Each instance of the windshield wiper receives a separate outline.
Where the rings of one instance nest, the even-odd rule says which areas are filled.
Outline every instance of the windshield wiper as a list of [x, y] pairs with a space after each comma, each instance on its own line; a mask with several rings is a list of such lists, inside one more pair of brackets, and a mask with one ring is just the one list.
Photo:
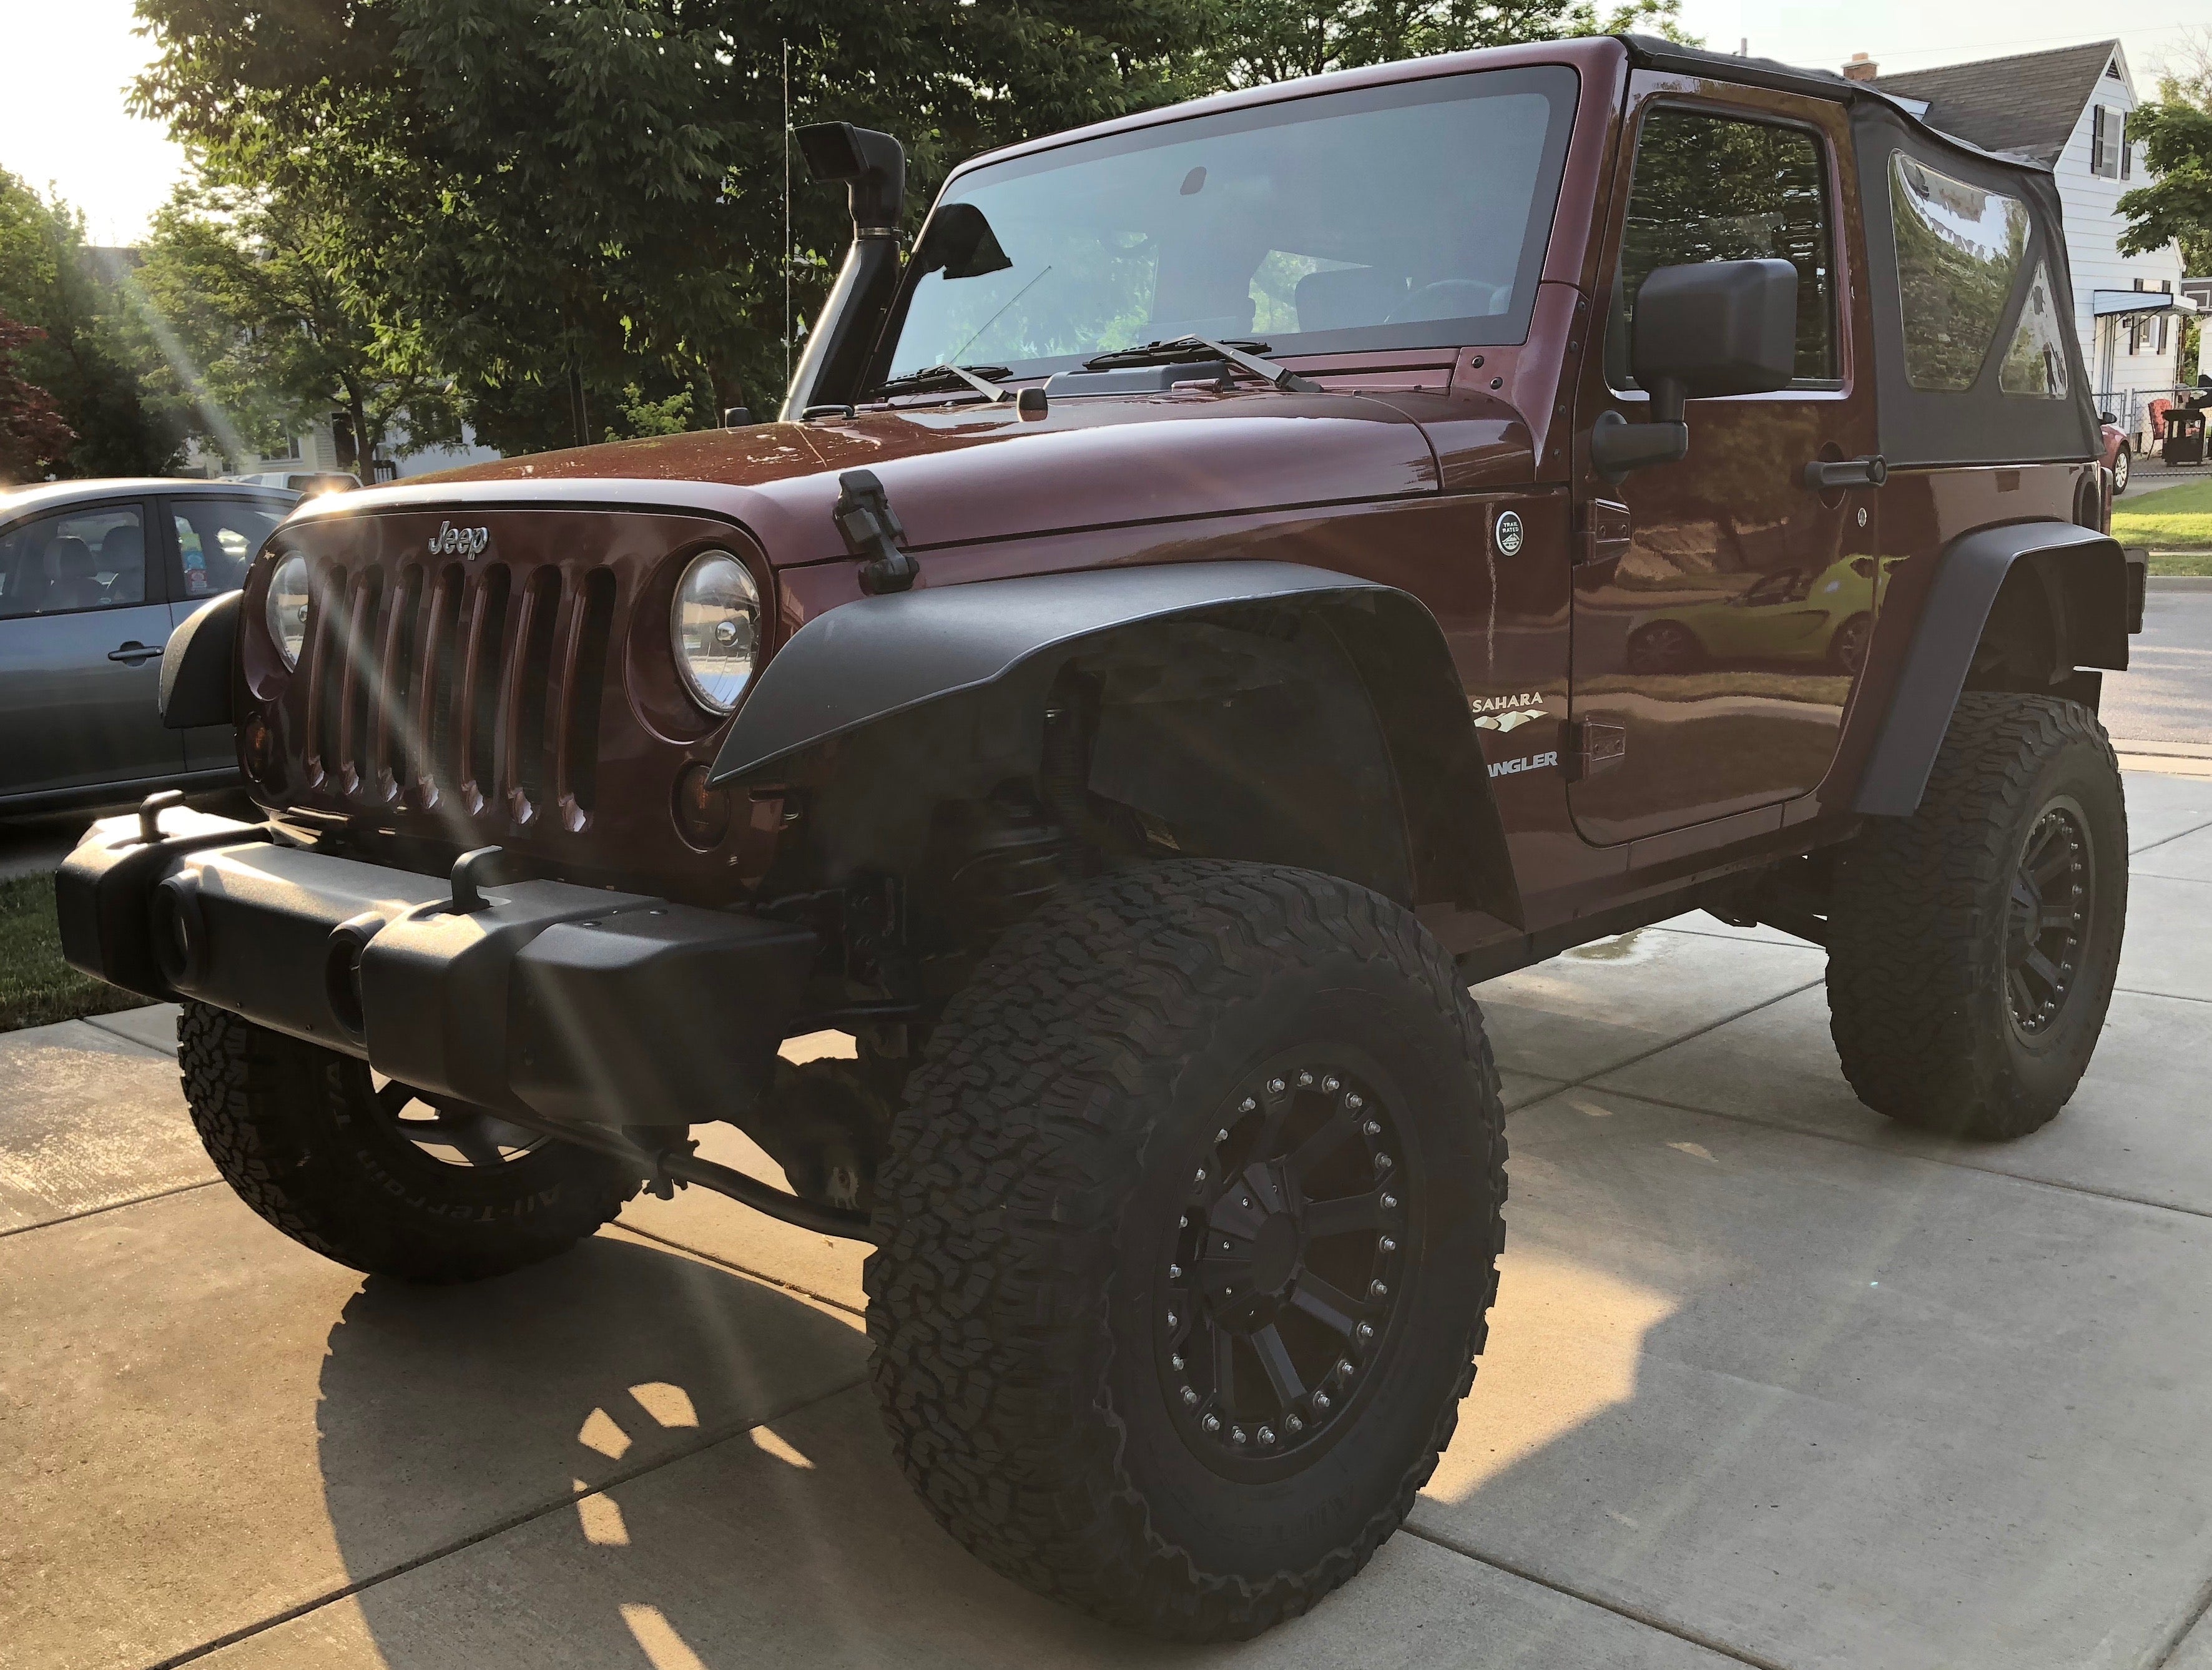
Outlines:
[[1269, 347], [1264, 341], [1221, 342], [1191, 334], [1173, 339], [1152, 342], [1139, 347], [1100, 355], [1084, 362], [1086, 369], [1097, 370], [1131, 366], [1168, 364], [1211, 356], [1221, 358], [1285, 392], [1319, 392], [1322, 386], [1261, 355]]
[[929, 367], [884, 382], [875, 392], [884, 396], [931, 392], [945, 388], [949, 383], [962, 383], [995, 401], [1010, 398], [1013, 392], [999, 387], [994, 379], [1003, 379], [1011, 374], [1007, 367], [986, 365], [970, 367], [946, 364]]

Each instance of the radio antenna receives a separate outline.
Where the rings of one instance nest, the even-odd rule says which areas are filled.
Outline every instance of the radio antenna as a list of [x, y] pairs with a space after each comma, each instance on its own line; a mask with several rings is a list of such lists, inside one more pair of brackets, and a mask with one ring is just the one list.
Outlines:
[[787, 395], [792, 386], [792, 42], [787, 39], [783, 44], [783, 388]]

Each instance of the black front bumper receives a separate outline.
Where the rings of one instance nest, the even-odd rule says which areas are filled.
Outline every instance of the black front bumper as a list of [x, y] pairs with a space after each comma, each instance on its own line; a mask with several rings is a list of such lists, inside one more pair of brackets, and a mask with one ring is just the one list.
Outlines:
[[148, 841], [139, 817], [97, 823], [57, 874], [64, 955], [73, 966], [150, 997], [198, 999], [274, 1029], [367, 1060], [374, 1069], [422, 1093], [567, 1125], [668, 1126], [744, 1118], [762, 1098], [820, 944], [811, 931], [752, 917], [557, 882], [525, 881], [485, 887], [479, 908], [460, 908], [447, 879], [307, 850], [281, 840], [275, 829], [174, 808], [161, 814], [160, 838]]

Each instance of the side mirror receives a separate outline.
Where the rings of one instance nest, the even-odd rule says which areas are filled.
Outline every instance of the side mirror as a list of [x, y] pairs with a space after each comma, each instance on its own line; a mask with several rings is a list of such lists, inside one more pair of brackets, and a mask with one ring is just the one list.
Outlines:
[[1657, 268], [1646, 277], [1637, 296], [1630, 355], [1638, 382], [1651, 395], [1650, 418], [1643, 425], [1630, 425], [1615, 412], [1601, 420], [1592, 434], [1592, 459], [1597, 470], [1615, 479], [1638, 466], [1680, 460], [1688, 450], [1686, 401], [1786, 388], [1795, 375], [1798, 276], [1793, 264], [1778, 258], [1703, 263]]
[[2101, 411], [2098, 414], [2100, 423], [2106, 425], [2117, 425], [2118, 420], [2117, 416], [2110, 411]]

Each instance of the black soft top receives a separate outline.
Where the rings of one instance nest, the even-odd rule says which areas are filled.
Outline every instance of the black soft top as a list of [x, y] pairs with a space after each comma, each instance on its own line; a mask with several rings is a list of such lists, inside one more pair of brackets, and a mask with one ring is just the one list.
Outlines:
[[[1844, 104], [1856, 154], [1872, 293], [1879, 428], [1882, 452], [1890, 465], [1978, 464], [2091, 458], [2102, 455], [2098, 421], [2080, 350], [2058, 194], [2050, 168], [2028, 158], [1990, 153], [1930, 126], [1881, 88], [1828, 72], [1699, 50], [1650, 36], [1620, 37], [1635, 65], [1660, 71], [1770, 88]], [[2031, 228], [1994, 341], [1972, 387], [1954, 392], [1915, 388], [1907, 379], [1892, 191], [1892, 156], [1899, 153], [1940, 174], [2024, 203]], [[2002, 346], [2011, 340], [2039, 266], [2047, 270], [2067, 361], [2067, 397], [2057, 398], [2005, 395], [1997, 385]]]

